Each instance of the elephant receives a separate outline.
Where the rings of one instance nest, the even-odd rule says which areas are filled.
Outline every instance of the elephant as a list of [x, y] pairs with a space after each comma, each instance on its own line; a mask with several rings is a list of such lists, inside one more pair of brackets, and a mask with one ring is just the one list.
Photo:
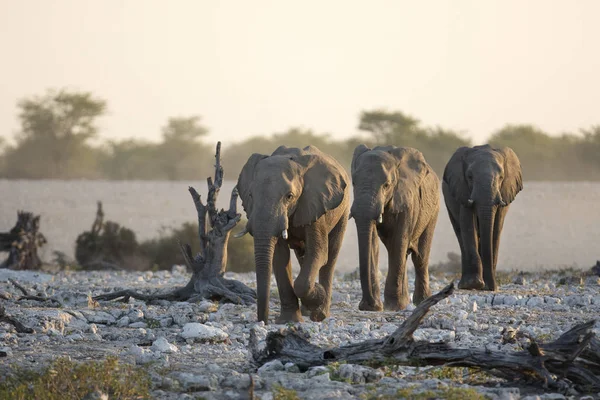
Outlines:
[[[280, 146], [270, 156], [255, 153], [250, 156], [239, 175], [237, 186], [248, 221], [244, 233], [249, 232], [254, 238], [254, 248], [257, 284], [257, 319], [267, 324], [269, 315], [270, 277], [274, 271], [281, 303], [281, 311], [276, 323], [303, 321], [298, 300], [302, 302], [303, 309], [313, 321], [321, 321], [329, 316], [334, 269], [347, 224], [350, 198], [349, 178], [344, 168], [333, 158], [312, 145], [302, 149]], [[293, 283], [289, 249], [293, 249], [300, 265], [300, 271]]]
[[[400, 310], [407, 308], [409, 300], [408, 281], [406, 264], [409, 253], [412, 258], [416, 274], [413, 302], [417, 305], [424, 299], [430, 296], [428, 266], [431, 245], [440, 207], [439, 178], [424, 158], [421, 152], [411, 147], [379, 146], [371, 149], [361, 143], [354, 151], [351, 168], [354, 198], [351, 208], [351, 216], [355, 221], [358, 235], [359, 253], [359, 266], [362, 296], [358, 309], [367, 311]], [[384, 304], [381, 304], [378, 271], [379, 243], [378, 236], [387, 249], [389, 266], [384, 289]]]
[[514, 151], [508, 147], [494, 148], [487, 144], [473, 147], [460, 147], [451, 157], [444, 170], [442, 189], [449, 216], [460, 246], [462, 271], [458, 287], [462, 289], [487, 290], [493, 291], [497, 290], [495, 275], [502, 229], [509, 206], [523, 187], [520, 162]]

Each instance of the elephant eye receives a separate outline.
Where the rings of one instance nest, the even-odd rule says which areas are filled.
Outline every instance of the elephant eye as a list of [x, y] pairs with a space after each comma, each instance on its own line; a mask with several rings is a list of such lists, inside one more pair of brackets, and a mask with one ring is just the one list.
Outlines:
[[388, 189], [390, 186], [389, 182], [387, 182], [383, 184], [384, 189]]
[[292, 194], [291, 192], [286, 195], [287, 200], [290, 200], [294, 197], [293, 192]]

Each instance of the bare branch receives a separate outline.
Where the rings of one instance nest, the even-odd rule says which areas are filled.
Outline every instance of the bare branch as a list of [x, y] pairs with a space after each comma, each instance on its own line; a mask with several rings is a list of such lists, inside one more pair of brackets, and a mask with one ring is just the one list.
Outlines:
[[9, 282], [23, 293], [24, 296], [29, 296], [29, 294], [28, 290], [18, 283], [18, 282], [11, 278], [8, 278]]
[[204, 254], [205, 249], [206, 245], [206, 218], [207, 206], [204, 205], [201, 200], [201, 197], [198, 193], [193, 187], [189, 186], [188, 189], [191, 195], [194, 202], [197, 213], [199, 234], [200, 246], [200, 253]]

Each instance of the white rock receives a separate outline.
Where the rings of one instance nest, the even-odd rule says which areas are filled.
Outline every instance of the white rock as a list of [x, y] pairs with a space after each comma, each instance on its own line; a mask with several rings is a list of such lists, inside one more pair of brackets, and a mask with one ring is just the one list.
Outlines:
[[131, 321], [130, 320], [128, 316], [124, 316], [126, 317], [123, 317], [117, 321], [117, 326], [120, 327], [125, 327], [129, 325]]
[[318, 375], [324, 374], [329, 372], [328, 368], [327, 368], [323, 366], [318, 366], [314, 367], [311, 367], [306, 373], [307, 377], [310, 378], [314, 377]]
[[504, 305], [511, 306], [516, 305], [518, 301], [518, 299], [516, 296], [512, 295], [506, 295], [508, 296], [504, 296], [503, 303]]
[[456, 319], [461, 320], [466, 320], [469, 314], [466, 311], [462, 310], [458, 310], [456, 313]]
[[473, 301], [471, 309], [473, 310], [471, 311], [475, 313], [476, 311], [477, 313], [478, 307], [477, 302], [475, 301]]
[[284, 365], [284, 367], [286, 372], [297, 373], [301, 372], [300, 371], [299, 367], [296, 364], [289, 362]]
[[106, 312], [102, 311], [95, 311], [81, 310], [82, 314], [84, 315], [88, 322], [93, 323], [99, 324], [103, 324], [107, 325], [116, 323], [116, 319], [110, 314]]
[[129, 324], [130, 329], [131, 328], [145, 328], [147, 327], [147, 323], [142, 321], [138, 321], [140, 322], [136, 322]]
[[128, 313], [127, 316], [132, 324], [133, 323], [140, 321], [144, 319], [144, 313], [142, 310], [136, 309]]
[[167, 353], [174, 353], [179, 351], [178, 347], [176, 345], [169, 343], [164, 337], [160, 337], [154, 341], [151, 347], [152, 350]]
[[381, 331], [387, 334], [390, 334], [394, 332], [398, 329], [398, 325], [391, 323], [386, 323], [380, 327], [380, 331]]
[[361, 384], [375, 382], [379, 381], [383, 376], [383, 372], [372, 368], [358, 365], [346, 364], [341, 364], [338, 370], [338, 373], [341, 378], [349, 380], [352, 384]]
[[277, 360], [273, 360], [268, 362], [261, 366], [258, 370], [258, 374], [261, 375], [265, 373], [277, 371], [283, 371], [285, 368], [281, 361]]
[[200, 312], [207, 313], [212, 313], [217, 311], [218, 309], [218, 305], [212, 302], [207, 300], [204, 300], [199, 303], [198, 308]]
[[97, 334], [98, 332], [98, 328], [96, 324], [92, 323], [93, 324], [89, 324], [88, 328], [89, 332], [93, 334]]
[[222, 330], [214, 327], [207, 326], [203, 324], [199, 323], [188, 323], [183, 326], [183, 329], [181, 335], [184, 339], [190, 339], [204, 341], [223, 341], [228, 338], [228, 334]]
[[534, 307], [543, 305], [544, 303], [544, 299], [543, 297], [533, 296], [528, 299], [526, 305], [530, 307]]

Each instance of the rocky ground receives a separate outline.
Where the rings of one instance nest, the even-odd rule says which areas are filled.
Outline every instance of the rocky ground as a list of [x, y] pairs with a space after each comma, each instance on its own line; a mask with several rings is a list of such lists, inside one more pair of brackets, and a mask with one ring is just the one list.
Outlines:
[[[251, 386], [258, 399], [329, 398], [456, 398], [527, 399], [600, 398], [600, 393], [547, 393], [541, 386], [511, 383], [463, 368], [387, 366], [376, 369], [370, 367], [345, 364], [313, 368], [301, 373], [297, 366], [271, 362], [258, 369], [253, 365], [248, 346], [251, 329], [263, 339], [269, 330], [281, 329], [282, 325], [256, 323], [255, 308], [229, 304], [173, 302], [162, 301], [151, 305], [132, 299], [128, 302], [93, 302], [91, 296], [118, 289], [133, 288], [143, 291], [165, 290], [186, 284], [189, 276], [184, 269], [175, 266], [173, 271], [145, 272], [59, 272], [54, 274], [0, 270], [0, 301], [8, 314], [34, 329], [35, 333], [17, 333], [12, 325], [0, 322], [0, 383], [16, 369], [39, 369], [62, 355], [77, 361], [99, 360], [115, 354], [124, 362], [142, 365], [152, 377], [152, 394], [154, 398], [179, 399], [191, 398], [224, 399], [248, 399]], [[434, 306], [415, 335], [417, 339], [451, 342], [459, 348], [487, 347], [509, 351], [521, 349], [519, 342], [503, 344], [502, 331], [506, 328], [514, 328], [530, 334], [542, 342], [550, 341], [576, 324], [600, 316], [600, 285], [597, 276], [582, 276], [577, 270], [523, 275], [502, 275], [502, 284], [496, 293], [457, 290], [453, 295]], [[355, 273], [336, 277], [331, 317], [320, 323], [306, 322], [300, 325], [311, 334], [311, 341], [322, 346], [337, 346], [367, 339], [382, 338], [395, 330], [411, 311], [370, 313], [357, 311], [361, 285]], [[50, 297], [60, 302], [17, 300], [22, 293], [9, 282], [10, 277], [34, 294]], [[436, 274], [431, 277], [432, 292], [438, 291], [452, 279], [450, 275]], [[278, 314], [279, 302], [274, 281], [272, 285], [271, 318]], [[254, 276], [227, 274], [255, 288]], [[596, 323], [595, 332], [600, 334], [600, 323]]]

